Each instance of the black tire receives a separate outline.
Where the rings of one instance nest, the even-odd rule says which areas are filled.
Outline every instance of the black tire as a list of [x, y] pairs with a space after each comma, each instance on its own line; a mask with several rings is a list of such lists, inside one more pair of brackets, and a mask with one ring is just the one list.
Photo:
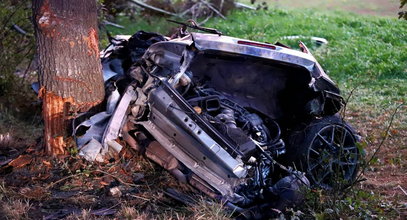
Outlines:
[[287, 165], [293, 166], [297, 169], [305, 172], [310, 181], [313, 185], [327, 190], [344, 188], [350, 185], [356, 177], [359, 165], [359, 151], [356, 145], [357, 141], [354, 130], [346, 123], [336, 115], [314, 120], [302, 129], [291, 132], [285, 139], [287, 151], [285, 156], [281, 162]]

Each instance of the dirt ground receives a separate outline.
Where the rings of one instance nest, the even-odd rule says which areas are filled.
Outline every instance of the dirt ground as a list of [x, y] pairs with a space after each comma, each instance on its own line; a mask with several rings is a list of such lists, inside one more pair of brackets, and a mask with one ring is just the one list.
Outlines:
[[360, 186], [369, 192], [381, 196], [384, 202], [393, 205], [399, 213], [401, 219], [407, 218], [407, 106], [404, 105], [398, 109], [397, 113], [394, 117], [393, 123], [388, 133], [389, 135], [382, 145], [383, 137], [390, 122], [391, 117], [395, 109], [390, 109], [381, 114], [369, 112], [365, 110], [353, 110], [347, 117], [348, 120], [358, 131], [362, 135], [365, 145], [366, 160], [370, 160], [375, 151], [379, 149], [375, 157], [371, 160], [371, 164], [366, 170], [363, 176], [365, 179]]
[[[0, 147], [0, 215], [9, 219], [110, 219], [114, 218], [123, 219], [169, 219], [193, 219], [203, 215], [208, 219], [212, 219], [211, 214], [219, 215], [220, 211], [211, 209], [202, 212], [202, 205], [199, 201], [203, 194], [189, 186], [178, 182], [167, 172], [157, 165], [129, 151], [122, 152], [107, 163], [103, 164], [88, 163], [75, 154], [59, 158], [52, 158], [43, 154], [41, 150], [41, 139], [36, 140], [16, 140]], [[389, 131], [389, 136], [376, 155], [362, 177], [366, 179], [357, 185], [368, 193], [377, 195], [383, 202], [383, 207], [390, 207], [397, 212], [397, 217], [404, 220], [407, 216], [407, 163], [406, 159], [407, 151], [407, 127], [406, 120], [407, 106], [398, 109], [392, 126]], [[346, 114], [347, 119], [363, 137], [364, 148], [367, 161], [379, 147], [389, 122], [392, 115], [392, 109], [380, 114], [367, 111], [363, 109], [355, 109]], [[171, 190], [184, 193], [190, 197], [179, 199], [169, 196]]]
[[184, 184], [178, 183], [172, 176], [157, 165], [152, 163], [137, 155], [126, 151], [116, 156], [107, 163], [101, 164], [90, 163], [77, 156], [68, 156], [57, 158], [52, 158], [43, 154], [40, 149], [41, 145], [36, 142], [33, 146], [19, 147], [15, 145], [10, 147], [1, 147], [1, 154], [9, 153], [17, 157], [7, 164], [2, 163], [0, 169], [0, 219], [144, 219], [159, 218], [163, 219], [174, 218], [180, 219], [174, 213], [180, 209], [185, 208], [183, 215], [193, 216], [193, 211], [188, 212], [185, 204], [165, 194], [172, 191], [194, 194], [197, 202], [201, 195], [198, 191]]

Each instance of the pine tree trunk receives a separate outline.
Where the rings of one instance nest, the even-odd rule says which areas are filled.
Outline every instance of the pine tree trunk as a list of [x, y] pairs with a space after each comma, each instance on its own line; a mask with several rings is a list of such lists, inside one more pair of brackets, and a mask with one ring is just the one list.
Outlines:
[[66, 139], [70, 120], [74, 112], [83, 112], [101, 103], [104, 97], [104, 88], [100, 61], [99, 56], [97, 26], [97, 13], [96, 0], [33, 0], [33, 16], [36, 33], [37, 47], [37, 52], [39, 59], [39, 78], [41, 89], [39, 94], [43, 101], [43, 115], [45, 130], [44, 138], [47, 152], [53, 155], [66, 154]]

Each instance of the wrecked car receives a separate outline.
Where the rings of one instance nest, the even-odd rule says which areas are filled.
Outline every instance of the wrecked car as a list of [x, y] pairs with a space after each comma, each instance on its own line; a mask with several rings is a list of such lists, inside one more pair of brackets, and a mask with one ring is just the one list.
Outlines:
[[[330, 189], [352, 183], [358, 170], [358, 137], [353, 129], [339, 117], [338, 113], [345, 103], [338, 88], [324, 71], [305, 45], [300, 43], [301, 51], [294, 50], [280, 43], [270, 44], [224, 36], [216, 29], [204, 28], [193, 23], [184, 25], [171, 37], [140, 31], [127, 39], [112, 39], [113, 44], [101, 55], [107, 94], [106, 111], [94, 115], [76, 126], [75, 135], [81, 155], [88, 159], [101, 161], [111, 150], [119, 152], [123, 147], [118, 140], [124, 140], [130, 147], [163, 167], [180, 181], [190, 184], [211, 197], [224, 201], [226, 205], [242, 213], [252, 213], [245, 216], [251, 218], [257, 215], [266, 215], [265, 207], [280, 209], [300, 201], [300, 187], [310, 185]], [[187, 32], [187, 27], [204, 32]]]

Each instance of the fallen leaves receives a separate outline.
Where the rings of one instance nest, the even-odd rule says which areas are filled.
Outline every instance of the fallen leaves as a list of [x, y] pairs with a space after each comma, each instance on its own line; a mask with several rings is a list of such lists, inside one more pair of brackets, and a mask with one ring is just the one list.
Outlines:
[[172, 185], [181, 190], [181, 185], [164, 170], [158, 169], [156, 165], [146, 160], [139, 155], [135, 155], [129, 150], [126, 155], [122, 154], [108, 163], [90, 163], [77, 156], [68, 155], [63, 158], [46, 156], [33, 148], [18, 152], [20, 156], [16, 155], [9, 159], [2, 168], [3, 172], [0, 181], [4, 181], [8, 191], [7, 197], [15, 199], [26, 200], [32, 202], [33, 211], [28, 215], [36, 219], [46, 219], [67, 218], [71, 216], [73, 220], [83, 216], [83, 210], [87, 211], [87, 217], [96, 219], [102, 216], [121, 216], [117, 213], [123, 207], [130, 206], [139, 209], [146, 209], [158, 215], [163, 213], [154, 210], [165, 207], [174, 200], [162, 193], [163, 188]]
[[42, 163], [47, 166], [50, 167], [51, 167], [51, 163], [49, 161], [43, 160]]
[[10, 162], [9, 165], [15, 168], [20, 168], [25, 166], [31, 163], [33, 159], [34, 158], [30, 155], [20, 155], [20, 156]]
[[32, 187], [25, 187], [20, 189], [19, 193], [25, 197], [25, 198], [32, 199], [41, 200], [49, 196], [50, 194], [48, 190], [42, 187], [36, 186]]

